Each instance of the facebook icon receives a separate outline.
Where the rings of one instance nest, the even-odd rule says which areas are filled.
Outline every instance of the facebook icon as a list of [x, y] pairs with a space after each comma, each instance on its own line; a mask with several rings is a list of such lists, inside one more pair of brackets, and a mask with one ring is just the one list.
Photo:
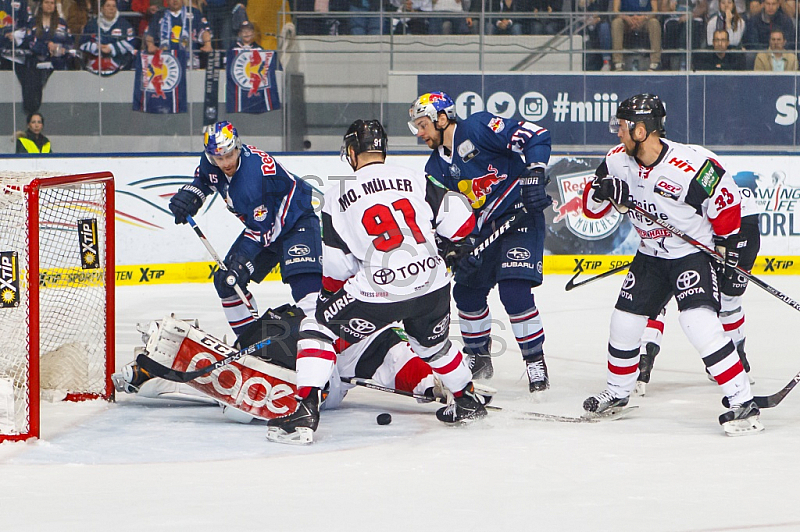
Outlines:
[[459, 94], [455, 101], [456, 112], [458, 117], [463, 120], [475, 113], [480, 112], [484, 110], [484, 102], [480, 95], [474, 92], [469, 91]]

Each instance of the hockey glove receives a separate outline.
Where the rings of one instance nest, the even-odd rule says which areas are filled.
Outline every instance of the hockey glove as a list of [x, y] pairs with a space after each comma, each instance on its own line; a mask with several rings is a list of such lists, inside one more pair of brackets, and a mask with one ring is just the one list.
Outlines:
[[606, 176], [602, 178], [595, 177], [592, 185], [593, 199], [598, 202], [609, 200], [619, 212], [624, 214], [634, 205], [630, 197], [630, 190], [628, 184], [624, 181], [618, 178], [610, 176]]
[[714, 239], [716, 250], [724, 260], [724, 265], [718, 261], [714, 261], [720, 281], [720, 288], [737, 274], [735, 269], [739, 262], [739, 256], [740, 252], [747, 244], [746, 238], [740, 234], [734, 234], [724, 238], [715, 236]]
[[521, 194], [523, 204], [527, 211], [531, 213], [539, 213], [544, 211], [547, 207], [552, 205], [552, 199], [546, 192], [547, 181], [545, 177], [545, 171], [544, 167], [539, 166], [535, 167], [529, 167], [524, 174], [520, 176]]
[[254, 267], [251, 261], [242, 255], [234, 254], [226, 259], [225, 264], [227, 271], [219, 269], [214, 276], [219, 278], [214, 281], [219, 282], [224, 285], [231, 288], [237, 284], [244, 291], [254, 271]]
[[204, 202], [205, 194], [199, 189], [191, 185], [186, 185], [179, 190], [171, 199], [169, 203], [169, 209], [174, 215], [176, 224], [183, 224], [187, 223], [187, 216], [195, 216]]

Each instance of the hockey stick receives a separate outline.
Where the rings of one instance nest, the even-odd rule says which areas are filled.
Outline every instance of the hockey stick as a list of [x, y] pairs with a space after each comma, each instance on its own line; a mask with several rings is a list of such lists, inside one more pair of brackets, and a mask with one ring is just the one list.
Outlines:
[[[191, 215], [186, 216], [187, 221], [197, 235], [219, 267], [223, 271], [227, 271], [228, 269], [218, 255]], [[237, 283], [233, 284], [233, 289], [247, 308], [254, 319], [258, 319], [258, 314], [256, 310], [247, 298], [239, 285]], [[230, 279], [231, 275], [227, 278]]]
[[[778, 405], [800, 381], [800, 372], [793, 377], [793, 378], [786, 386], [774, 394], [767, 396], [754, 396], [753, 399], [759, 408], [772, 408]], [[730, 408], [730, 404], [727, 396], [723, 398], [722, 403], [726, 408]]]
[[[668, 223], [657, 218], [656, 216], [636, 205], [629, 208], [650, 221], [669, 231], [694, 247], [710, 256], [711, 258], [724, 265], [726, 260], [719, 253], [705, 245]], [[761, 288], [792, 307], [796, 310], [800, 311], [800, 304], [791, 298], [766, 283], [738, 265], [732, 268]]]
[[575, 283], [575, 279], [584, 271], [583, 269], [579, 270], [567, 283], [565, 287], [566, 292], [578, 287], [615, 274], [629, 268], [631, 262], [625, 262], [625, 263], [600, 274], [595, 275], [582, 281]]
[[499, 226], [473, 249], [470, 253], [473, 257], [477, 258], [492, 244], [501, 236], [509, 230], [518, 226], [524, 221], [524, 217], [527, 213], [527, 210], [523, 207], [521, 211], [510, 216]]
[[267, 345], [271, 343], [272, 339], [266, 339], [225, 357], [209, 365], [194, 371], [189, 372], [185, 372], [173, 369], [163, 365], [157, 362], [143, 353], [139, 354], [136, 359], [137, 365], [151, 375], [157, 377], [174, 382], [182, 383], [186, 383], [210, 373], [219, 368], [229, 364], [255, 352]]
[[[388, 387], [380, 385], [369, 380], [356, 377], [349, 378], [343, 377], [339, 377], [342, 382], [375, 390], [414, 398], [422, 402], [438, 402], [446, 404], [444, 398], [434, 399], [428, 396], [424, 395]], [[501, 410], [501, 407], [491, 406], [487, 404], [483, 406], [488, 409]]]

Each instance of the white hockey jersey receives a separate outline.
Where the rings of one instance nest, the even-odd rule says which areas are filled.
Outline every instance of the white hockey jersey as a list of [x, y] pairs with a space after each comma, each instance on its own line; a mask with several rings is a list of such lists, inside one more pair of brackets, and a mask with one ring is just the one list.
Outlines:
[[420, 172], [392, 165], [376, 163], [363, 167], [326, 191], [322, 211], [323, 233], [323, 287], [334, 292], [342, 287], [355, 299], [375, 303], [385, 303], [406, 300], [443, 287], [451, 281], [443, 260], [438, 254], [434, 231], [447, 239], [457, 241], [468, 235], [475, 225], [472, 209], [463, 195], [449, 191], [435, 184]]
[[[664, 149], [653, 167], [640, 166], [634, 157], [628, 156], [622, 143], [609, 151], [604, 161], [597, 170], [596, 175], [601, 178], [607, 175], [617, 177], [627, 182], [631, 196], [636, 205], [689, 235], [706, 246], [713, 248], [713, 235], [724, 237], [738, 232], [741, 220], [741, 195], [735, 183], [712, 153], [662, 138]], [[641, 239], [639, 250], [643, 254], [671, 259], [679, 258], [698, 252], [695, 247], [631, 210], [628, 215]], [[611, 207], [610, 202], [594, 202], [590, 182], [584, 192], [584, 212], [588, 218], [601, 218]]]

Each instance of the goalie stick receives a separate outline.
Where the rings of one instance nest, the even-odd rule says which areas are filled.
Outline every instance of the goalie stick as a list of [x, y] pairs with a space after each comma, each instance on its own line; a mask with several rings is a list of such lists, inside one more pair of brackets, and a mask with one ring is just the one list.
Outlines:
[[140, 353], [135, 360], [138, 366], [154, 377], [157, 377], [174, 382], [183, 383], [187, 383], [197, 378], [202, 377], [222, 367], [240, 359], [245, 356], [254, 353], [265, 346], [271, 343], [272, 339], [266, 339], [225, 357], [209, 365], [194, 371], [188, 372], [179, 371], [161, 364], [149, 357], [144, 353]]
[[[191, 216], [187, 215], [186, 217], [187, 221], [197, 235], [219, 267], [223, 271], [227, 271], [228, 269], [218, 255], [202, 231]], [[242, 289], [238, 284], [234, 284], [233, 289], [247, 308], [254, 319], [258, 319], [258, 314], [256, 310], [245, 295]]]
[[612, 275], [625, 270], [629, 268], [631, 262], [625, 262], [625, 263], [600, 274], [595, 275], [582, 281], [576, 283], [575, 280], [583, 271], [581, 268], [567, 283], [565, 286], [565, 291], [569, 291], [575, 288]]
[[[675, 235], [699, 250], [707, 254], [721, 264], [725, 265], [725, 259], [717, 252], [670, 224], [659, 219], [651, 213], [643, 209], [636, 204], [629, 208], [643, 217], [671, 232]], [[738, 265], [732, 268], [743, 276], [751, 281], [756, 285], [800, 312], [800, 304], [791, 298], [766, 283]]]

